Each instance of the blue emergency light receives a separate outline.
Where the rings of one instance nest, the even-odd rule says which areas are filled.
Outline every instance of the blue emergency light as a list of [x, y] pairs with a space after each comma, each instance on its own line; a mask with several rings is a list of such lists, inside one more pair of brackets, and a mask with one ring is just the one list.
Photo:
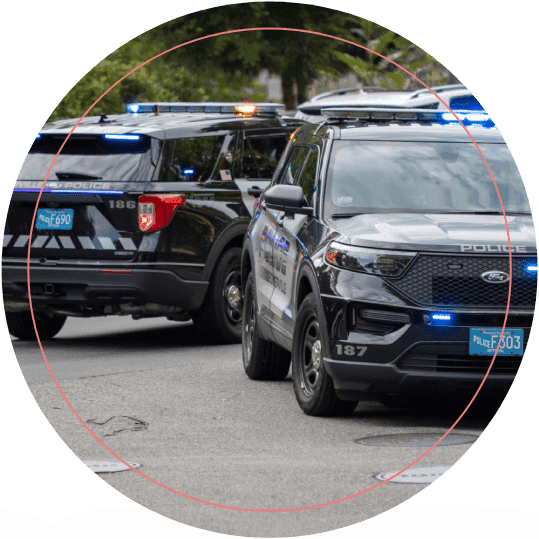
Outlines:
[[447, 324], [451, 322], [453, 317], [450, 313], [434, 313], [430, 315], [430, 319], [433, 323], [442, 324]]
[[108, 140], [125, 141], [139, 141], [142, 137], [139, 135], [110, 134], [106, 134], [105, 133], [104, 138]]

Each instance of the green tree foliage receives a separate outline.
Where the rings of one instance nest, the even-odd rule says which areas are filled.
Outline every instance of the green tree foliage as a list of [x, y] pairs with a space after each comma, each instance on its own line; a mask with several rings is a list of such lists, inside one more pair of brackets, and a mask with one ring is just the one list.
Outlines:
[[[306, 99], [306, 88], [318, 75], [337, 76], [351, 69], [336, 53], [340, 49], [347, 50], [351, 47], [326, 37], [283, 30], [259, 30], [242, 33], [229, 34], [211, 38], [189, 46], [189, 48], [177, 52], [190, 67], [205, 65], [214, 66], [235, 76], [240, 72], [254, 76], [263, 69], [282, 77], [284, 102], [291, 108], [294, 101], [293, 86], [297, 86], [297, 99], [300, 103]], [[163, 41], [169, 46], [182, 41], [235, 29], [248, 28], [292, 28], [322, 33], [351, 40], [350, 30], [358, 19], [345, 13], [311, 5], [276, 2], [259, 2], [247, 4], [236, 4], [199, 12], [170, 22], [161, 27]]]
[[186, 42], [209, 35], [244, 28], [272, 28], [276, 30], [261, 30], [227, 34], [203, 40], [171, 51], [134, 72], [106, 95], [94, 108], [91, 114], [124, 112], [126, 102], [151, 100], [170, 101], [214, 101], [267, 100], [265, 89], [255, 83], [256, 76], [264, 69], [282, 77], [283, 98], [288, 108], [307, 99], [307, 87], [320, 77], [338, 77], [353, 71], [364, 85], [378, 85], [395, 89], [409, 87], [413, 81], [393, 64], [366, 50], [327, 37], [276, 29], [293, 28], [317, 32], [342, 38], [367, 47], [401, 64], [412, 72], [428, 69], [438, 75], [436, 82], [445, 83], [443, 66], [406, 39], [374, 23], [342, 12], [311, 5], [279, 2], [257, 2], [241, 4], [232, 4], [194, 13], [168, 22], [137, 37], [107, 57], [78, 82], [57, 107], [50, 119], [80, 116], [109, 87], [121, 77], [143, 62], [164, 51]]

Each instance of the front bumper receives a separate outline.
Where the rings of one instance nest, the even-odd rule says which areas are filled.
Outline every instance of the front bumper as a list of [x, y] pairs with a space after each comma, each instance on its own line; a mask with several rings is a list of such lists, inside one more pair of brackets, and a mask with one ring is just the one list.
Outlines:
[[[332, 378], [338, 395], [344, 398], [355, 398], [359, 396], [388, 394], [399, 395], [448, 393], [457, 394], [467, 394], [475, 392], [481, 383], [492, 361], [492, 356], [474, 356], [469, 353], [470, 328], [502, 328], [506, 311], [443, 310], [454, 316], [452, 325], [438, 325], [430, 322], [430, 314], [437, 311], [400, 305], [362, 304], [358, 307], [356, 302], [348, 302], [340, 298], [330, 298], [326, 296], [323, 300], [328, 326], [329, 347], [328, 356], [323, 359], [324, 367]], [[519, 368], [522, 357], [498, 355], [481, 390], [485, 393], [495, 393], [499, 395], [508, 390]], [[382, 329], [373, 320], [367, 326], [364, 320], [351, 320], [351, 309], [361, 312], [365, 308], [386, 313], [406, 313], [410, 323], [397, 325], [385, 335], [374, 331]], [[524, 350], [529, 337], [534, 310], [521, 311], [509, 311], [506, 327], [507, 332], [513, 328], [522, 329], [524, 334]]]

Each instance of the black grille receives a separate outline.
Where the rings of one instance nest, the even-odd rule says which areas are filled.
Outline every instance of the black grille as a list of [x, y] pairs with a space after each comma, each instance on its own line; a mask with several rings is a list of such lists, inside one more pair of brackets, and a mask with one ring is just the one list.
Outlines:
[[[442, 346], [434, 344], [422, 344], [415, 347], [402, 358], [398, 362], [399, 369], [406, 371], [415, 371], [462, 374], [464, 373], [485, 375], [492, 360], [492, 356], [469, 356], [467, 344], [458, 344], [446, 343]], [[497, 355], [489, 375], [516, 375], [522, 359], [520, 356], [503, 356]]]
[[[501, 271], [509, 273], [509, 256], [445, 256], [421, 254], [401, 279], [387, 279], [391, 284], [417, 304], [432, 307], [479, 307], [506, 308], [509, 287], [509, 283], [489, 283], [480, 278], [482, 274], [489, 271]], [[526, 272], [526, 266], [537, 261], [533, 258], [512, 256], [513, 269], [511, 293], [511, 308], [519, 307], [534, 308], [537, 288], [537, 275]]]

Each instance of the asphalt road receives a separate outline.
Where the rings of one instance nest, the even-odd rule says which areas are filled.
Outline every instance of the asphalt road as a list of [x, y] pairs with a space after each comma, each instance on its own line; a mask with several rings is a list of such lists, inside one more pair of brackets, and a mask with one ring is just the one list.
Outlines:
[[[358, 439], [385, 434], [442, 433], [453, 423], [459, 412], [431, 408], [421, 411], [387, 407], [375, 402], [360, 403], [352, 418], [315, 418], [304, 415], [295, 402], [290, 378], [282, 382], [253, 382], [243, 374], [240, 345], [210, 346], [196, 336], [190, 323], [175, 323], [160, 319], [134, 321], [129, 318], [110, 317], [105, 319], [70, 319], [56, 339], [43, 345], [49, 364], [68, 400], [94, 433], [126, 461], [140, 463], [140, 471], [156, 481], [191, 497], [217, 504], [252, 509], [288, 509], [322, 504], [353, 495], [379, 483], [376, 474], [401, 470], [427, 450], [421, 447], [377, 447], [357, 443]], [[293, 512], [246, 512], [208, 505], [169, 491], [130, 470], [99, 476], [125, 495], [160, 514], [192, 526], [228, 534], [261, 537], [304, 535], [336, 529], [364, 520], [388, 510], [423, 489], [427, 485], [388, 483], [363, 494], [329, 506]], [[74, 416], [55, 385], [36, 344], [12, 340], [17, 359], [37, 403], [60, 436], [81, 460], [115, 460]], [[451, 466], [472, 444], [435, 447], [417, 466]], [[467, 414], [454, 432], [479, 435], [488, 423], [492, 408]]]

